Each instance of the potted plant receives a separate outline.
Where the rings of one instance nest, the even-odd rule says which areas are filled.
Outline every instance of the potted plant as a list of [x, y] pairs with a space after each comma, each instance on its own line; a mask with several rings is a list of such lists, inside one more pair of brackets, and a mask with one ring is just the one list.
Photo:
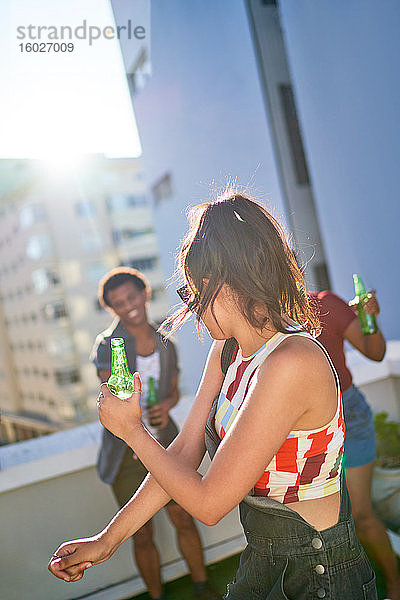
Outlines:
[[372, 486], [372, 497], [375, 511], [385, 524], [394, 531], [400, 532], [400, 423], [393, 422], [388, 420], [388, 413], [382, 412], [375, 415], [375, 427], [377, 443], [377, 458], [374, 470]]

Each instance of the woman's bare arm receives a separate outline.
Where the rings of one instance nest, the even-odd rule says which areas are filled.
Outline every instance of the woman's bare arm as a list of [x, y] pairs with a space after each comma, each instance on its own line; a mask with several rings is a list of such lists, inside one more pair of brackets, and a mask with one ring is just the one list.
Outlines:
[[[60, 545], [49, 564], [49, 569], [55, 576], [68, 581], [77, 581], [82, 578], [85, 569], [108, 559], [120, 545], [136, 531], [170, 500], [169, 496], [150, 473], [139, 489], [128, 503], [121, 509], [100, 534], [92, 537], [75, 540]], [[197, 469], [200, 464], [205, 452], [204, 441], [204, 428], [213, 399], [218, 393], [222, 384], [223, 376], [220, 365], [221, 353], [223, 342], [214, 342], [210, 350], [200, 385], [190, 412], [180, 433], [167, 450], [163, 449], [166, 454], [174, 456], [174, 460], [185, 461], [191, 470]]]
[[[136, 424], [128, 428], [124, 424], [127, 420], [127, 415], [137, 409], [132, 405], [121, 405], [118, 400], [108, 392], [100, 411], [100, 416], [116, 434], [121, 436], [133, 449], [164, 490], [193, 516], [208, 525], [213, 525], [242, 500], [258, 479], [291, 430], [303, 415], [317, 405], [321, 388], [321, 372], [326, 373], [326, 360], [319, 349], [304, 340], [295, 340], [284, 343], [266, 359], [251, 387], [236, 419], [221, 442], [210, 467], [203, 478], [181, 453], [176, 456], [164, 450], [148, 433], [137, 417], [128, 419]], [[336, 407], [337, 396], [332, 386], [332, 406], [328, 406], [329, 416]], [[323, 425], [329, 419], [328, 414], [321, 417]]]

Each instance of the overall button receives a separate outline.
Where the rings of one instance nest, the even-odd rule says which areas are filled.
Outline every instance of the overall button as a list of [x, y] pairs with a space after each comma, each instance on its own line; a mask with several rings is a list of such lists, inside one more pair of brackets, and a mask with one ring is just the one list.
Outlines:
[[324, 574], [325, 570], [325, 567], [323, 565], [319, 564], [320, 565], [316, 565], [315, 570], [316, 573], [320, 575]]
[[313, 538], [311, 543], [314, 549], [320, 549], [322, 546], [323, 545], [321, 539], [319, 538]]
[[317, 590], [317, 594], [318, 598], [322, 598], [321, 599], [325, 597], [326, 595], [326, 590], [324, 588], [320, 588]]

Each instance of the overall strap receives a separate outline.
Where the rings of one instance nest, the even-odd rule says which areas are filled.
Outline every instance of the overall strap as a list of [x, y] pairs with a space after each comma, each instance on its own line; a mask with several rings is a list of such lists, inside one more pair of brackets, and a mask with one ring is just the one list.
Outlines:
[[222, 351], [221, 356], [221, 369], [225, 376], [226, 374], [232, 359], [232, 357], [237, 346], [237, 342], [235, 338], [230, 338], [225, 341]]

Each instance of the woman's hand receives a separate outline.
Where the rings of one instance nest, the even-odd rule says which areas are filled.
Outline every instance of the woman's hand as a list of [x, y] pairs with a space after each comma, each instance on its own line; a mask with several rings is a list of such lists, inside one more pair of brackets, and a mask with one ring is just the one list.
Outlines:
[[115, 395], [111, 393], [106, 383], [103, 383], [100, 387], [100, 393], [97, 402], [100, 421], [105, 428], [118, 437], [126, 441], [127, 436], [130, 436], [134, 427], [141, 424], [141, 412], [140, 405], [141, 383], [139, 373], [134, 373], [134, 382], [133, 393], [128, 399], [122, 400]]
[[103, 537], [99, 536], [88, 538], [75, 540], [61, 544], [51, 558], [48, 568], [53, 575], [68, 582], [74, 582], [80, 580], [83, 576], [86, 569], [103, 562], [109, 558], [114, 552], [116, 547], [110, 549], [106, 543]]

